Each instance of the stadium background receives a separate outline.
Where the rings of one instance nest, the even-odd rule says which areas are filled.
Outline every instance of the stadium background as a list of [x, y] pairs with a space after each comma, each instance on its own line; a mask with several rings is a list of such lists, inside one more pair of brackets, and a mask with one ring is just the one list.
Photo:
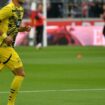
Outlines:
[[[47, 26], [48, 24], [47, 30], [48, 46], [39, 50], [36, 49], [35, 46], [29, 46], [30, 41], [33, 41], [29, 37], [30, 34], [20, 33], [18, 34], [25, 36], [20, 44], [19, 41], [23, 38], [17, 39], [17, 47], [14, 47], [20, 55], [24, 63], [25, 68], [26, 72], [26, 77], [20, 92], [18, 96], [16, 105], [24, 105], [22, 104], [29, 105], [105, 105], [105, 49], [104, 44], [105, 46], [105, 40], [102, 33], [102, 29], [104, 25], [104, 20], [103, 22], [102, 16], [104, 5], [104, 0], [58, 0], [60, 1], [54, 0], [48, 0], [46, 5], [47, 9]], [[9, 88], [13, 77], [12, 73], [5, 67], [4, 69], [0, 74], [0, 105], [6, 105]], [[30, 21], [29, 15], [31, 11], [31, 5], [35, 0], [26, 0], [25, 7], [25, 15], [24, 19], [23, 24], [25, 24]], [[0, 7], [6, 5], [8, 1], [4, 0], [0, 2]], [[40, 0], [36, 0], [37, 4], [43, 1]]]

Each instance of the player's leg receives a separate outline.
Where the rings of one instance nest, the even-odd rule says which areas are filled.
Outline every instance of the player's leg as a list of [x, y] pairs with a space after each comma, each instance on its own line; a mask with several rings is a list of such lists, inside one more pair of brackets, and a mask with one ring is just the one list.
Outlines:
[[39, 39], [40, 31], [38, 25], [36, 28], [36, 42], [37, 46], [39, 43], [40, 37]]
[[15, 105], [15, 102], [17, 94], [20, 88], [25, 75], [23, 67], [19, 67], [21, 68], [16, 69], [13, 71], [12, 71], [15, 76], [12, 82], [11, 86], [8, 100], [8, 104], [6, 105]]
[[6, 66], [9, 68], [10, 68], [10, 69], [13, 73], [14, 74], [14, 78], [11, 85], [10, 90], [8, 101], [8, 104], [6, 105], [15, 105], [15, 102], [17, 94], [20, 88], [25, 75], [25, 74], [22, 62], [20, 58], [16, 52], [13, 48], [10, 48], [11, 55], [12, 55], [10, 59], [5, 65]]
[[5, 62], [8, 58], [10, 56], [8, 55], [7, 54], [8, 57], [3, 57], [6, 56], [7, 53], [7, 49], [6, 51], [5, 48], [0, 47], [0, 70], [1, 72], [4, 66], [3, 62]]
[[43, 35], [43, 26], [40, 26], [39, 29], [39, 34], [40, 32], [39, 37], [39, 41], [42, 45]]
[[37, 33], [36, 38], [37, 46], [35, 47], [40, 48], [42, 45], [43, 33], [43, 26], [40, 26], [36, 28]]

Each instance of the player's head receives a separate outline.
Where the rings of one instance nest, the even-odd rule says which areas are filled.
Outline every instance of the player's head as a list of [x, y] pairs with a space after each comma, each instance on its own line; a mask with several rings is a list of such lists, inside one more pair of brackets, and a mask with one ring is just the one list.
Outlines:
[[18, 2], [18, 4], [23, 5], [25, 2], [25, 0], [11, 0], [16, 3]]
[[43, 12], [43, 5], [44, 4], [40, 3], [37, 5], [37, 9], [39, 12]]

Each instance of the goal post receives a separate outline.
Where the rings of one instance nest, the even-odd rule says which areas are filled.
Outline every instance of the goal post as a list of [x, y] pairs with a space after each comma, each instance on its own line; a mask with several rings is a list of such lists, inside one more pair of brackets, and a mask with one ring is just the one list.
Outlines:
[[[30, 31], [29, 34], [29, 46], [34, 46], [35, 42], [35, 40], [36, 34], [35, 36], [36, 32], [35, 28], [36, 27], [32, 26]], [[34, 0], [31, 4], [31, 9], [30, 7], [31, 11], [31, 12], [35, 12], [36, 11], [36, 7], [37, 5], [35, 1]], [[31, 21], [30, 20], [30, 22], [31, 22]]]
[[47, 0], [42, 0], [43, 2], [43, 15], [45, 19], [44, 22], [44, 26], [43, 39], [43, 47], [47, 47], [47, 43], [48, 45], [47, 40]]

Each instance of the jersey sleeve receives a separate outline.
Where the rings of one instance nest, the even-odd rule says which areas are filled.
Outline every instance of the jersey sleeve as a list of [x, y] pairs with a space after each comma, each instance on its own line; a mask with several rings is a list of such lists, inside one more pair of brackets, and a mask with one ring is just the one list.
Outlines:
[[[12, 14], [12, 10], [10, 6], [6, 6], [1, 9], [0, 10], [0, 21], [1, 23], [4, 19], [8, 19]], [[3, 41], [7, 36], [7, 34], [6, 33], [2, 33], [2, 35], [0, 35], [0, 45], [1, 45]]]
[[0, 35], [0, 46], [4, 40], [7, 36], [6, 32], [5, 34], [4, 32], [1, 37]]
[[12, 15], [12, 11], [10, 7], [11, 6], [5, 6], [7, 7], [3, 7], [0, 11], [0, 21], [1, 21], [11, 16]]

